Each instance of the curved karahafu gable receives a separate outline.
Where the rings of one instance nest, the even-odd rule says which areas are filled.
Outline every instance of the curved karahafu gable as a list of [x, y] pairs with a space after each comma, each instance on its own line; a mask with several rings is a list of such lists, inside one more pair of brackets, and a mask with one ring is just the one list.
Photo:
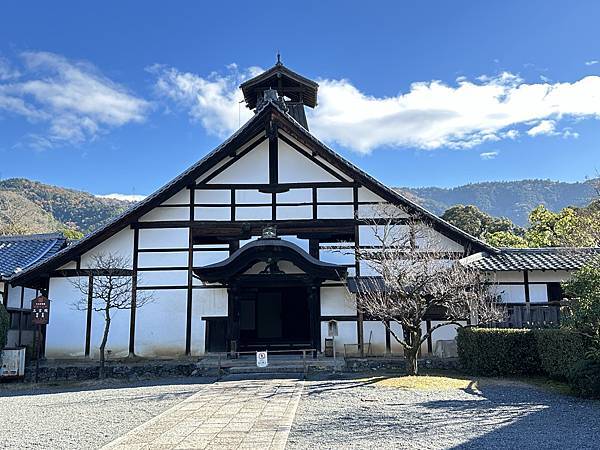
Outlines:
[[225, 282], [230, 279], [241, 274], [258, 262], [265, 262], [266, 266], [263, 272], [275, 275], [279, 273], [284, 274], [279, 268], [278, 263], [282, 261], [288, 261], [292, 263], [308, 275], [314, 278], [324, 280], [338, 280], [343, 279], [346, 273], [346, 268], [338, 265], [321, 261], [311, 256], [294, 243], [276, 238], [261, 238], [245, 245], [232, 254], [229, 258], [211, 265], [194, 269], [194, 274], [204, 282]]

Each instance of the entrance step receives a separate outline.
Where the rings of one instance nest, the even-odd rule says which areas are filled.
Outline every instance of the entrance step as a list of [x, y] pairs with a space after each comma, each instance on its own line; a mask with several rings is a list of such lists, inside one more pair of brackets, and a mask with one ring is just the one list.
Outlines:
[[269, 363], [267, 367], [257, 367], [255, 357], [242, 356], [236, 359], [220, 358], [210, 355], [201, 359], [196, 365], [200, 369], [207, 370], [214, 370], [232, 374], [250, 373], [254, 374], [259, 373], [296, 373], [332, 371], [343, 371], [346, 365], [344, 358], [307, 358], [306, 360], [296, 357], [284, 357], [280, 355], [269, 359]]

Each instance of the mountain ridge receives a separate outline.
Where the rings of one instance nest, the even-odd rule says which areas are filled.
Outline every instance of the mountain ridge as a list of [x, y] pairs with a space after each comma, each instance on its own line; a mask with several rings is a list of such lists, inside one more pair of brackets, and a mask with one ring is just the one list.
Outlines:
[[[24, 178], [0, 179], [0, 234], [21, 234], [70, 230], [85, 234], [95, 229], [133, 205], [131, 201], [102, 197], [83, 191], [46, 184]], [[526, 226], [529, 211], [541, 204], [554, 211], [558, 211], [568, 206], [586, 206], [597, 194], [595, 190], [596, 184], [600, 179], [595, 179], [572, 183], [548, 180], [528, 179], [529, 180], [472, 183], [451, 188], [428, 187], [412, 188], [402, 187], [394, 189], [437, 215], [441, 215], [450, 207], [458, 204], [473, 205], [494, 217], [507, 217], [519, 226]]]

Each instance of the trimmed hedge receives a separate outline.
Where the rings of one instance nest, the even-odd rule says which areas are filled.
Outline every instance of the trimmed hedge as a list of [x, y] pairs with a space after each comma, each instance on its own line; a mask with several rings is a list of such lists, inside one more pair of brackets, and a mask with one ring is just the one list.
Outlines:
[[584, 337], [578, 333], [563, 329], [538, 329], [531, 330], [537, 342], [537, 347], [543, 372], [553, 379], [566, 380], [570, 378], [571, 371], [578, 362], [585, 359], [587, 348], [587, 343]]
[[563, 380], [569, 379], [570, 373], [575, 364], [584, 359], [588, 347], [585, 339], [581, 334], [562, 329], [498, 329], [476, 328], [463, 328], [458, 330], [457, 342], [459, 359], [464, 370], [470, 373], [489, 376], [508, 375], [528, 375], [545, 374], [552, 378]]
[[2, 303], [0, 303], [0, 350], [2, 350], [6, 344], [7, 337], [9, 326], [9, 315]]
[[541, 364], [535, 337], [531, 330], [515, 329], [459, 328], [457, 339], [458, 355], [462, 366], [465, 371], [478, 375], [492, 376], [509, 375], [532, 375], [541, 373]]
[[600, 361], [585, 359], [576, 362], [569, 373], [568, 380], [570, 385], [578, 395], [583, 397], [600, 399]]

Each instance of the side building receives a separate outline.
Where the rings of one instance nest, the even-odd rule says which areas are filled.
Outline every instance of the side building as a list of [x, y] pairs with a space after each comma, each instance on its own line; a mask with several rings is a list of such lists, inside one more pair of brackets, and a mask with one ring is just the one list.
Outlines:
[[24, 270], [52, 256], [66, 246], [66, 238], [60, 233], [50, 233], [19, 236], [0, 236], [0, 301], [8, 311], [10, 324], [7, 339], [7, 346], [12, 347], [33, 344], [33, 327], [31, 323], [31, 301], [40, 294], [39, 289], [20, 286], [14, 286], [10, 284], [13, 278]]

